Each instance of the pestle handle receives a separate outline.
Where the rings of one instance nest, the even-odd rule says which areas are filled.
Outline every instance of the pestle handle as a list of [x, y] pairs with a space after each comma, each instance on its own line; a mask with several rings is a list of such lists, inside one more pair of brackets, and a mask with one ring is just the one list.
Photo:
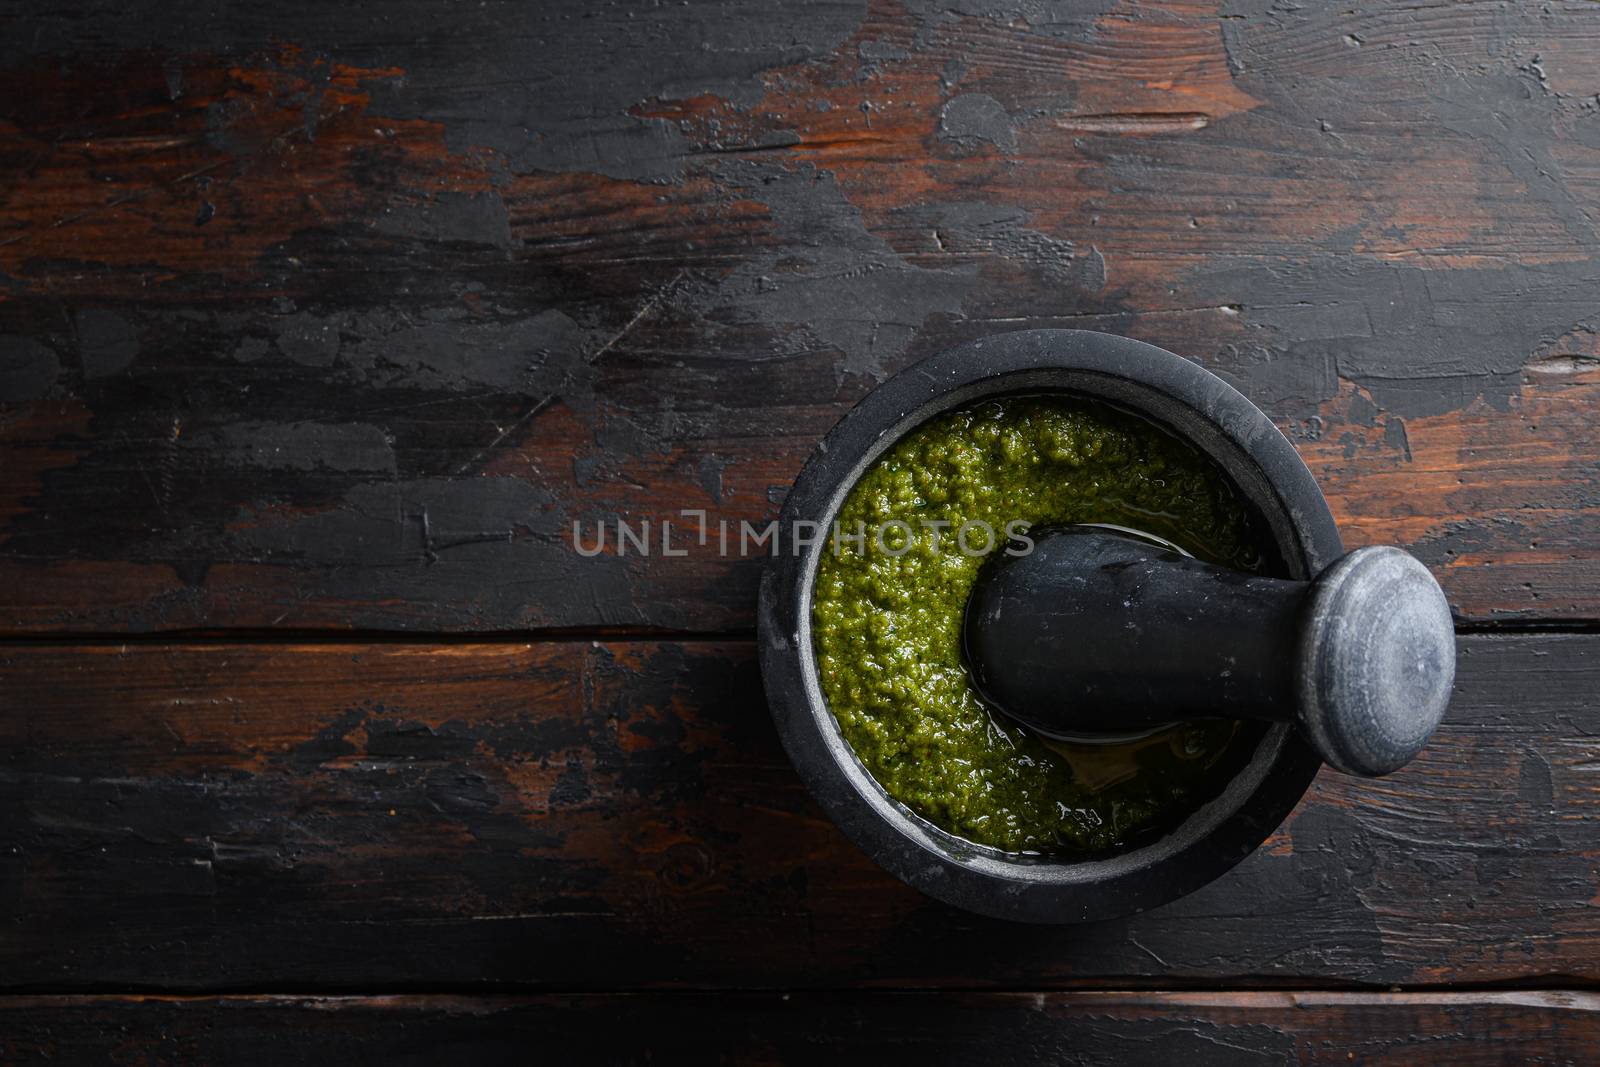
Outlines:
[[1134, 536], [1099, 527], [1075, 526], [1037, 533], [1029, 555], [992, 557], [969, 596], [965, 622], [966, 648], [973, 681], [987, 702], [1047, 735], [1070, 736], [1136, 731], [1192, 718], [1247, 718], [1294, 722], [1327, 762], [1347, 772], [1370, 776], [1387, 774], [1414, 758], [1443, 716], [1454, 678], [1454, 635], [1448, 605], [1427, 568], [1398, 548], [1366, 548], [1347, 554], [1311, 583], [1259, 577], [1203, 563]]

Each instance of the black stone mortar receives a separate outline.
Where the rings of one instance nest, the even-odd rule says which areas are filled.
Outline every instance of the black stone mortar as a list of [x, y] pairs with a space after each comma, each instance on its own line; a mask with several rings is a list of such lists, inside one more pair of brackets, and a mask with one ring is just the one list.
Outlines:
[[1212, 457], [1263, 520], [1283, 564], [1278, 577], [1310, 581], [1344, 553], [1327, 501], [1293, 447], [1261, 410], [1221, 379], [1183, 358], [1142, 342], [1093, 332], [1042, 330], [1005, 334], [959, 346], [902, 371], [868, 394], [818, 445], [789, 494], [779, 521], [786, 540], [766, 565], [760, 585], [758, 623], [761, 668], [772, 714], [788, 754], [813, 795], [845, 833], [891, 873], [937, 899], [988, 916], [1043, 923], [1089, 922], [1140, 912], [1180, 897], [1218, 877], [1254, 850], [1288, 815], [1313, 780], [1322, 761], [1290, 723], [1267, 725], [1248, 761], [1223, 791], [1161, 837], [1114, 857], [1078, 862], [1013, 854], [958, 838], [924, 819], [887, 794], [859, 761], [834, 719], [819, 684], [811, 632], [812, 586], [827, 536], [794, 553], [787, 532], [809, 522], [826, 531], [853, 485], [871, 464], [910, 430], [942, 412], [1001, 395], [1064, 392], [1110, 402], [1164, 426]]

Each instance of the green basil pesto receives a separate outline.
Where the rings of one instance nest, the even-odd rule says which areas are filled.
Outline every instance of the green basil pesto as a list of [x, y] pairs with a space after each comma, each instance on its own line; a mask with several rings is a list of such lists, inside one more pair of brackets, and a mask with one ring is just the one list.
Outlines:
[[1027, 396], [990, 401], [935, 417], [900, 440], [864, 474], [839, 510], [835, 536], [822, 554], [813, 593], [813, 634], [821, 685], [843, 733], [865, 766], [887, 792], [931, 822], [974, 842], [1016, 852], [1103, 854], [1170, 827], [1220, 789], [1246, 756], [1257, 730], [1223, 721], [1173, 728], [1139, 741], [1113, 745], [1072, 745], [1045, 739], [983, 706], [969, 683], [960, 640], [964, 607], [987, 545], [982, 526], [969, 526], [965, 547], [957, 536], [964, 523], [983, 523], [998, 534], [993, 550], [1003, 550], [1008, 524], [1108, 523], [1144, 530], [1175, 543], [1198, 558], [1248, 571], [1262, 571], [1264, 537], [1223, 472], [1198, 450], [1153, 424], [1105, 404], [1065, 397]]

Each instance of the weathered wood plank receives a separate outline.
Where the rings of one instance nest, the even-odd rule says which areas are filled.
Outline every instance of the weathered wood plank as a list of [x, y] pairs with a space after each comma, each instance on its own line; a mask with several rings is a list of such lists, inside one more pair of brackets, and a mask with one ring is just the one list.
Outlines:
[[1285, 1063], [1414, 1067], [1494, 1067], [1507, 1063], [1587, 1065], [1600, 1045], [1600, 999], [1586, 992], [1457, 993], [925, 993], [473, 997], [469, 996], [153, 998], [139, 997], [10, 997], [0, 1000], [0, 1055], [13, 1062], [94, 1063], [138, 1055], [140, 1062], [275, 1064], [313, 1059], [358, 1065], [415, 1062], [526, 1063], [532, 1051], [554, 1062], [786, 1064], [973, 1063], [1226, 1067]]
[[566, 542], [573, 520], [673, 518], [685, 507], [734, 521], [767, 519], [817, 437], [875, 381], [916, 358], [994, 330], [1073, 325], [1133, 334], [1193, 357], [1235, 381], [1281, 423], [1319, 473], [1351, 542], [1401, 541], [1432, 565], [1465, 618], [1600, 619], [1596, 332], [1600, 306], [1600, 138], [1589, 102], [1600, 87], [1596, 21], [1584, 2], [1278, 8], [1255, 0], [1104, 0], [1065, 7], [874, 2], [724, 3], [713, 18], [671, 9], [487, 3], [465, 13], [420, 0], [388, 4], [385, 23], [298, 0], [265, 8], [65, 4], [0, 20], [0, 629], [75, 632], [267, 626], [477, 631], [590, 625], [725, 630], [749, 626], [757, 564], [692, 547], [687, 559], [578, 558]]
[[0, 647], [0, 983], [10, 989], [431, 990], [468, 982], [555, 989], [1001, 985], [1024, 988], [1185, 981], [1320, 985], [1600, 980], [1600, 831], [1600, 635], [1462, 639], [1456, 704], [1437, 739], [1410, 768], [1378, 782], [1325, 773], [1288, 823], [1229, 876], [1187, 899], [1132, 920], [1046, 930], [979, 920], [928, 901], [877, 870], [810, 802], [775, 741], [749, 645], [719, 642], [250, 646], [223, 644]]

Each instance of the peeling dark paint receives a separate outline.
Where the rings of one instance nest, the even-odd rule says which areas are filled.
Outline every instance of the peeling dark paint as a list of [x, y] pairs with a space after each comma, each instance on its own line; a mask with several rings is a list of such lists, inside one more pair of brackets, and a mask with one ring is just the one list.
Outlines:
[[[1574, 240], [1582, 244], [1593, 244], [1597, 238], [1596, 224], [1587, 207], [1574, 192], [1562, 167], [1553, 154], [1555, 110], [1544, 86], [1526, 76], [1496, 75], [1475, 78], [1444, 80], [1435, 95], [1434, 105], [1445, 128], [1497, 148], [1499, 161], [1526, 187], [1528, 197], [1546, 206]], [[1600, 125], [1591, 114], [1576, 123], [1572, 139], [1590, 150], [1600, 147]]]
[[122, 316], [109, 310], [88, 308], [79, 311], [74, 317], [74, 324], [77, 335], [79, 356], [85, 377], [91, 379], [109, 376], [124, 371], [138, 354], [140, 347], [139, 337], [133, 326]]
[[[359, 381], [363, 388], [410, 387], [467, 390], [491, 387], [540, 396], [565, 380], [590, 336], [562, 311], [549, 310], [506, 322], [481, 321], [460, 308], [422, 308], [416, 315], [398, 316], [386, 313], [321, 315], [303, 311], [268, 320], [263, 324], [275, 333], [275, 348], [293, 363], [312, 368], [336, 368], [337, 373]], [[237, 360], [255, 362], [259, 347], [234, 353]]]
[[1225, 368], [1237, 374], [1246, 366], [1252, 395], [1274, 415], [1305, 417], [1337, 393], [1339, 378], [1361, 385], [1379, 408], [1406, 417], [1434, 415], [1458, 409], [1479, 398], [1501, 408], [1520, 391], [1523, 365], [1544, 345], [1581, 323], [1600, 318], [1600, 261], [1492, 268], [1432, 269], [1323, 256], [1301, 263], [1207, 271], [1191, 280], [1199, 299], [1219, 303], [1238, 303], [1249, 330], [1241, 355], [1249, 362]]
[[1067, 0], [1061, 3], [1050, 0], [905, 0], [905, 7], [925, 23], [940, 24], [962, 17], [981, 18], [1000, 24], [1024, 23], [1032, 32], [1063, 40], [1083, 40], [1091, 34], [1095, 21], [1117, 7], [1117, 0]]
[[1404, 422], [1401, 418], [1390, 416], [1385, 422], [1383, 437], [1384, 444], [1402, 453], [1406, 461], [1410, 462], [1413, 458]]
[[980, 93], [965, 93], [954, 97], [945, 104], [940, 115], [939, 137], [966, 151], [977, 151], [982, 143], [1007, 152], [1016, 150], [1017, 141], [1011, 118], [1002, 104], [993, 97]]
[[306, 422], [290, 423], [237, 422], [212, 431], [193, 434], [183, 440], [183, 448], [202, 453], [214, 463], [275, 470], [377, 472], [397, 470], [391, 439], [382, 429], [374, 425]]
[[701, 486], [716, 504], [722, 504], [724, 497], [724, 488], [723, 475], [730, 463], [729, 457], [715, 455], [705, 455], [699, 461], [697, 467], [698, 478]]
[[310, 367], [329, 367], [338, 358], [340, 346], [340, 321], [323, 319], [309, 313], [301, 312], [285, 316], [274, 324], [276, 336], [275, 344], [279, 352], [295, 363]]
[[15, 405], [27, 403], [43, 397], [55, 383], [60, 371], [60, 362], [54, 351], [28, 337], [13, 335], [0, 335], [0, 403]]
[[991, 257], [1033, 271], [1052, 284], [1092, 294], [1105, 286], [1104, 258], [1094, 249], [1081, 256], [1072, 241], [1051, 236], [1029, 225], [1030, 213], [1021, 209], [986, 203], [951, 203], [908, 208], [895, 212], [895, 222], [932, 229], [941, 250], [972, 256]]
[[843, 198], [831, 174], [806, 165], [794, 170], [746, 162], [723, 167], [719, 177], [729, 188], [769, 206], [778, 233], [794, 243], [789, 253], [764, 255], [734, 269], [709, 297], [710, 319], [725, 315], [742, 322], [755, 322], [788, 329], [842, 352], [840, 373], [882, 378], [891, 362], [908, 348], [918, 328], [933, 314], [958, 314], [976, 275], [971, 267], [931, 270], [912, 265], [862, 225], [859, 211]]
[[409, 204], [392, 208], [375, 222], [378, 232], [437, 242], [460, 242], [485, 245], [509, 250], [513, 244], [507, 208], [500, 194], [493, 189], [474, 193], [442, 192], [429, 204]]
[[572, 757], [567, 760], [566, 767], [558, 778], [549, 795], [549, 803], [553, 806], [570, 806], [580, 804], [589, 799], [594, 794], [581, 760], [576, 757]]
[[606, 554], [587, 560], [575, 554], [569, 541], [571, 522], [547, 488], [511, 477], [481, 477], [459, 480], [440, 478], [357, 483], [332, 507], [308, 515], [278, 516], [269, 510], [235, 516], [231, 540], [245, 557], [316, 568], [320, 595], [371, 595], [375, 580], [385, 600], [456, 611], [466, 625], [477, 619], [518, 619], [523, 626], [544, 622], [549, 586], [556, 585], [613, 625], [635, 622], [629, 560]]

